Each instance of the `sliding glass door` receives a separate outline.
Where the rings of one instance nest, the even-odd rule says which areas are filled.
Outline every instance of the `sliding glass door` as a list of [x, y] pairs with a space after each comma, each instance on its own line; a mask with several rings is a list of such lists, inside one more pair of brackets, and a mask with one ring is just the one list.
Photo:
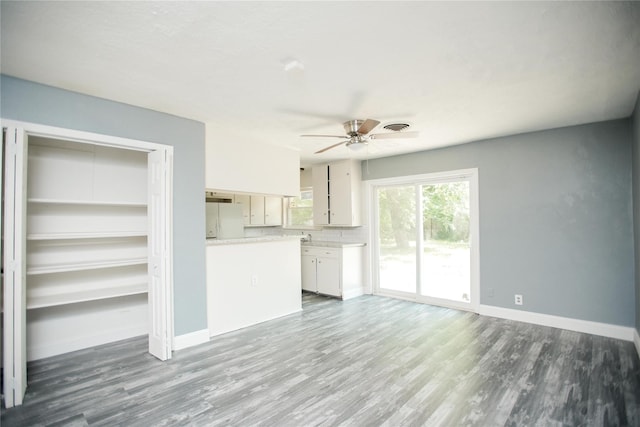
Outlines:
[[456, 181], [453, 182], [419, 185], [422, 198], [422, 248], [420, 252], [421, 264], [421, 279], [420, 294], [424, 296], [466, 303], [470, 302], [471, 285], [470, 278], [470, 262], [471, 258], [469, 224], [469, 181]]
[[477, 170], [466, 170], [388, 180], [379, 180], [372, 183], [372, 202], [375, 207], [374, 230], [375, 255], [374, 266], [375, 289], [377, 294], [413, 299], [423, 302], [466, 309], [474, 309], [478, 302], [477, 203]]
[[379, 226], [377, 231], [379, 255], [378, 259], [379, 271], [379, 287], [382, 289], [406, 293], [416, 293], [416, 273], [417, 260], [415, 254], [416, 249], [415, 228], [416, 207], [414, 186], [408, 186], [385, 186], [377, 189], [377, 194]]

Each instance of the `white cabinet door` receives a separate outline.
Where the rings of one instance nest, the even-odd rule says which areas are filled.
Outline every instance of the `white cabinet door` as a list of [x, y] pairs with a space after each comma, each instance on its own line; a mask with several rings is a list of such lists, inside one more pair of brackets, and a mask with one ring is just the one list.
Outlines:
[[348, 161], [344, 162], [337, 162], [330, 165], [329, 174], [330, 210], [330, 219], [329, 223], [333, 225], [343, 225], [347, 226], [352, 224], [352, 196], [351, 173], [351, 162]]
[[235, 195], [234, 199], [236, 204], [242, 205], [242, 209], [243, 221], [244, 225], [250, 225], [251, 218], [250, 205], [251, 196], [247, 195]]
[[250, 196], [250, 216], [251, 214], [250, 223], [252, 225], [265, 225], [265, 200], [264, 196]]
[[264, 224], [266, 225], [273, 226], [282, 225], [282, 198], [273, 196], [265, 196], [264, 201], [264, 209], [265, 215]]
[[359, 207], [361, 178], [360, 165], [358, 161], [350, 160], [345, 160], [317, 166], [312, 169], [314, 225], [352, 226], [361, 226]]
[[328, 256], [323, 256], [321, 257], [317, 257], [317, 284], [318, 292], [322, 294], [340, 297], [341, 296], [340, 275], [340, 267], [338, 258], [334, 256], [330, 257]]
[[314, 225], [329, 225], [329, 174], [329, 166], [325, 163], [324, 165], [314, 166], [312, 170], [313, 200], [313, 213]]
[[317, 292], [316, 273], [316, 257], [311, 255], [303, 255], [301, 259], [302, 281], [302, 289], [308, 291], [313, 292]]

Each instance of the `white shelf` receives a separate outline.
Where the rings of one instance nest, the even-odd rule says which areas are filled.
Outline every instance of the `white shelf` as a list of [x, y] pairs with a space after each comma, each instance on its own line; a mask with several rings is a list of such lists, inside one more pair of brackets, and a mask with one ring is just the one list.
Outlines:
[[147, 207], [147, 203], [133, 202], [102, 201], [73, 200], [46, 199], [42, 198], [29, 198], [28, 201], [29, 203], [40, 204], [48, 204], [71, 205], [103, 206], [112, 206], [135, 207]]
[[103, 289], [91, 290], [74, 292], [66, 294], [52, 295], [28, 298], [27, 303], [27, 309], [34, 309], [87, 302], [92, 301], [147, 293], [147, 283], [139, 283], [125, 286]]
[[97, 232], [93, 233], [89, 232], [81, 232], [75, 233], [71, 232], [59, 233], [36, 233], [27, 235], [27, 240], [69, 240], [76, 239], [109, 238], [132, 237], [146, 237], [148, 233], [145, 231], [125, 231], [119, 232], [116, 231], [112, 232]]
[[130, 259], [102, 262], [93, 262], [73, 264], [58, 265], [41, 267], [33, 267], [27, 269], [27, 275], [34, 275], [58, 273], [62, 273], [76, 271], [121, 267], [135, 265], [145, 264], [148, 262], [147, 258], [133, 258], [135, 259]]
[[148, 269], [148, 245], [149, 225], [147, 153], [35, 136], [30, 136], [26, 188], [26, 274], [27, 344], [26, 353], [29, 358], [45, 357], [99, 344], [147, 332], [149, 274]]

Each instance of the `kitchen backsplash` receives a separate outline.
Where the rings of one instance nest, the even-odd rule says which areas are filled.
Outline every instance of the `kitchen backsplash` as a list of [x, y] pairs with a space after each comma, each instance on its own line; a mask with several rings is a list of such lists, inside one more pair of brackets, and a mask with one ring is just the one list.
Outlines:
[[367, 226], [352, 228], [331, 228], [315, 229], [311, 230], [307, 229], [292, 229], [290, 228], [284, 229], [280, 227], [245, 227], [245, 237], [258, 237], [268, 235], [298, 235], [302, 236], [311, 234], [312, 241], [328, 241], [348, 243], [359, 243], [368, 242], [369, 231]]

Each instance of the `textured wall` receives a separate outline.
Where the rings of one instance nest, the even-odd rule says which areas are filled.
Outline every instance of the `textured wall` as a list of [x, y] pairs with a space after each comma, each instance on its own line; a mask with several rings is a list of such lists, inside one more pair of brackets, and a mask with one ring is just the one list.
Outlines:
[[[477, 167], [479, 171], [481, 303], [496, 306], [626, 326], [635, 325], [633, 241], [631, 183], [631, 125], [628, 119], [530, 133], [482, 141], [441, 149], [363, 162], [363, 180]], [[524, 295], [525, 306], [520, 307], [513, 304], [515, 293]]]
[[9, 119], [165, 144], [174, 146], [174, 318], [175, 334], [180, 335], [207, 328], [204, 235], [205, 226], [204, 211], [204, 170], [205, 128], [203, 123], [128, 105], [89, 96], [2, 75], [0, 82], [0, 117]]

